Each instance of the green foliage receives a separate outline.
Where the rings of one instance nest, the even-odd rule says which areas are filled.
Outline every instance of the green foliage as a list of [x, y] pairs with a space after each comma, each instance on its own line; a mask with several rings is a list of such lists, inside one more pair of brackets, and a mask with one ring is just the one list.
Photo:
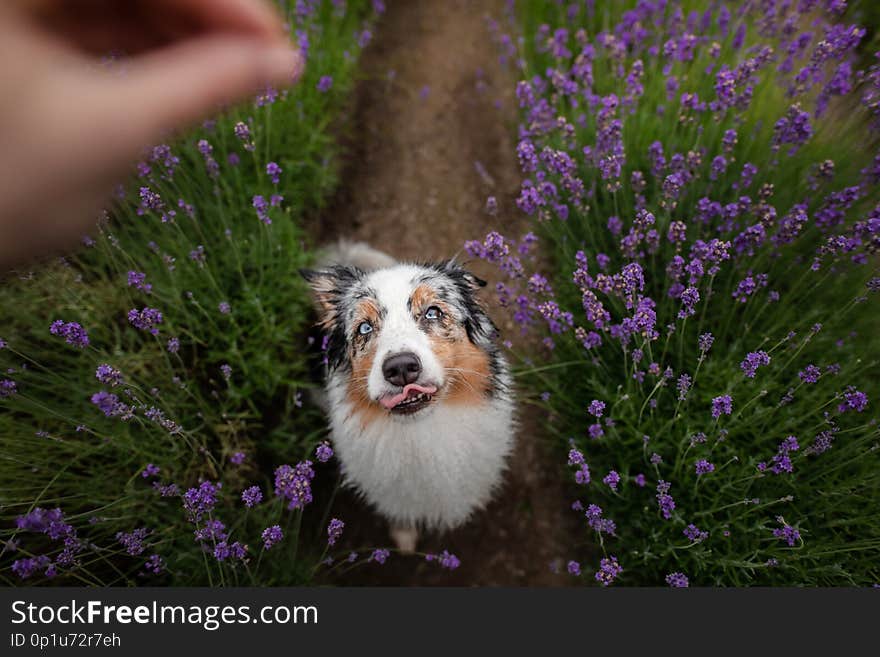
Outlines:
[[[575, 490], [584, 504], [598, 504], [617, 523], [616, 535], [597, 534], [584, 524], [585, 536], [596, 540], [603, 554], [618, 556], [623, 584], [662, 585], [667, 573], [684, 572], [695, 585], [868, 585], [880, 580], [880, 444], [877, 423], [879, 361], [877, 295], [869, 293], [864, 284], [877, 274], [876, 256], [854, 265], [847, 254], [825, 255], [817, 272], [810, 270], [817, 251], [829, 234], [845, 233], [844, 226], [822, 230], [814, 221], [830, 192], [864, 184], [864, 192], [847, 211], [845, 228], [865, 219], [880, 200], [876, 186], [861, 172], [873, 164], [865, 135], [869, 116], [858, 105], [858, 91], [833, 102], [820, 120], [812, 117], [814, 135], [792, 156], [784, 145], [777, 155], [771, 150], [775, 124], [794, 101], [812, 113], [816, 90], [795, 98], [786, 96], [787, 77], [775, 71], [779, 58], [759, 72], [747, 107], [727, 112], [695, 112], [680, 105], [680, 93], [695, 92], [707, 103], [715, 98], [716, 74], [722, 65], [733, 68], [768, 42], [782, 53], [783, 46], [757, 33], [762, 16], [735, 14], [726, 38], [714, 26], [689, 62], [645, 52], [649, 44], [661, 51], [666, 38], [660, 34], [678, 4], [684, 5], [683, 18], [694, 3], [671, 3], [667, 18], [643, 22], [648, 31], [637, 54], [624, 47], [619, 56], [595, 38], [603, 30], [614, 33], [625, 4], [597, 3], [596, 12], [580, 11], [574, 19], [557, 3], [520, 3], [522, 79], [544, 76], [548, 89], [540, 96], [548, 100], [552, 117], [563, 117], [573, 130], [535, 131], [526, 108], [522, 125], [531, 132], [538, 154], [544, 146], [569, 152], [589, 193], [582, 207], [570, 202], [567, 221], [550, 209], [539, 210], [535, 229], [548, 256], [554, 300], [574, 314], [574, 325], [600, 332], [604, 344], [588, 350], [572, 330], [547, 334], [556, 346], [518, 371], [533, 403], [549, 413], [551, 429], [561, 444], [582, 450], [593, 482]], [[794, 242], [777, 248], [768, 239], [752, 254], [732, 254], [698, 285], [701, 299], [692, 317], [676, 318], [683, 302], [668, 295], [670, 280], [665, 270], [676, 254], [687, 260], [694, 240], [733, 239], [740, 230], [760, 220], [754, 210], [765, 184], [766, 202], [778, 212], [774, 221], [765, 221], [768, 238], [777, 233], [779, 221], [797, 203], [806, 203], [811, 222]], [[610, 275], [636, 260], [645, 273], [643, 295], [656, 301], [657, 336], [638, 335], [624, 346], [583, 317], [583, 289], [572, 282], [577, 253], [582, 250], [594, 278], [601, 277], [596, 255], [608, 254]], [[588, 39], [596, 48], [591, 92], [626, 95], [624, 79], [638, 58], [644, 65], [643, 94], [615, 115], [623, 121], [622, 140], [626, 159], [619, 188], [614, 192], [580, 152], [586, 144], [596, 148], [598, 106], [589, 104], [581, 93], [566, 98], [550, 83], [549, 69], [566, 73]], [[646, 180], [645, 207], [656, 216], [658, 250], [627, 258], [619, 246], [636, 216], [638, 191], [630, 175], [641, 170]], [[664, 175], [652, 175], [651, 143], [662, 142], [667, 160], [676, 152], [689, 159], [694, 177], [674, 201], [663, 195]], [[696, 207], [703, 196], [726, 205], [745, 195], [752, 197], [733, 229], [723, 227], [719, 219], [702, 224]], [[792, 453], [793, 474], [760, 471], [759, 462], [769, 463], [786, 436], [797, 436], [800, 449]], [[600, 439], [589, 438], [587, 404], [595, 398], [607, 402], [605, 417], [614, 418]], [[739, 138], [726, 171], [714, 180], [709, 175], [712, 159], [723, 152], [722, 134], [735, 128]], [[742, 303], [734, 299], [738, 284], [749, 275], [767, 274], [768, 287], [760, 287]], [[560, 26], [567, 28], [572, 59], [558, 58], [545, 45]], [[766, 351], [772, 360], [751, 379], [739, 367], [749, 352]], [[854, 386], [870, 399], [867, 410], [840, 412], [848, 386]], [[668, 520], [658, 510], [656, 482], [667, 480], [676, 506]], [[597, 293], [616, 323], [630, 314], [621, 295]], [[732, 395], [733, 412], [716, 420], [711, 415], [712, 398]], [[802, 537], [791, 545], [773, 535], [780, 517]], [[748, 189], [735, 189], [743, 163], [757, 165], [756, 178]], [[687, 224], [687, 241], [679, 247], [666, 238], [672, 221]], [[833, 430], [833, 447], [822, 454], [811, 448], [823, 431]], [[798, 375], [809, 363], [824, 371], [816, 384], [803, 383]], [[690, 391], [682, 401], [676, 388], [676, 378], [685, 373], [693, 379]], [[691, 541], [682, 532], [691, 522], [710, 535], [703, 541]], [[700, 334], [713, 333], [715, 345], [704, 355], [697, 346]], [[624, 231], [616, 237], [605, 227], [610, 216], [621, 217]], [[830, 180], [817, 177], [818, 164], [833, 160], [834, 174]], [[695, 462], [705, 458], [716, 466], [714, 472], [697, 476]], [[612, 469], [622, 478], [615, 492], [601, 480]], [[749, 26], [739, 50], [731, 45], [738, 24]], [[674, 75], [681, 85], [673, 97], [667, 97], [666, 79]], [[721, 47], [717, 59], [710, 54], [713, 41]], [[636, 477], [645, 474], [648, 485], [640, 487]], [[546, 177], [562, 189], [558, 175]], [[707, 441], [691, 443], [701, 431]]]
[[[0, 351], [0, 364], [19, 391], [0, 403], [0, 578], [8, 584], [20, 581], [9, 569], [14, 560], [40, 554], [56, 555], [63, 545], [41, 535], [15, 530], [15, 518], [37, 508], [60, 508], [88, 546], [78, 557], [78, 567], [58, 569], [57, 582], [97, 584], [294, 584], [309, 581], [318, 544], [298, 540], [301, 512], [288, 512], [273, 494], [269, 474], [280, 463], [307, 458], [323, 433], [322, 421], [303, 402], [310, 386], [306, 330], [310, 315], [308, 294], [297, 271], [311, 262], [302, 218], [317, 211], [337, 183], [337, 149], [333, 123], [340, 117], [351, 86], [369, 3], [349, 1], [344, 16], [327, 0], [308, 18], [289, 17], [298, 41], [309, 41], [307, 70], [298, 86], [278, 94], [269, 90], [255, 101], [231, 110], [171, 143], [175, 173], [145, 154], [150, 173], [141, 170], [105, 220], [90, 247], [32, 273], [9, 276], [0, 289], [0, 335], [8, 346]], [[251, 545], [249, 565], [217, 561], [193, 539], [194, 526], [185, 519], [179, 496], [161, 497], [140, 473], [149, 462], [162, 468], [156, 480], [185, 489], [203, 480], [224, 482], [217, 509], [233, 539]], [[130, 420], [106, 416], [88, 400], [103, 388], [136, 410]], [[89, 332], [90, 346], [79, 350], [48, 331], [56, 319], [79, 323]], [[287, 528], [282, 558], [262, 557], [259, 538], [262, 528], [278, 523]], [[114, 535], [144, 526], [150, 529], [149, 552], [135, 557], [126, 555]], [[156, 336], [131, 326], [126, 313], [147, 306], [159, 309], [164, 317]], [[259, 221], [253, 203], [254, 195], [270, 196], [280, 193], [284, 202], [270, 209], [271, 226]], [[96, 381], [95, 369], [104, 362], [121, 371], [125, 384], [112, 388]], [[259, 484], [267, 501], [246, 513], [239, 497], [243, 487]], [[144, 579], [144, 559], [155, 552], [167, 563], [167, 573]], [[150, 293], [126, 284], [129, 270], [145, 274]], [[141, 188], [161, 196], [162, 209], [144, 209]], [[265, 168], [272, 160], [284, 170], [275, 186]], [[239, 121], [248, 126], [251, 138], [243, 141], [233, 131]], [[317, 89], [322, 75], [334, 78], [329, 92]], [[239, 450], [247, 455], [243, 465], [232, 465], [230, 457]], [[180, 341], [179, 352], [171, 353], [166, 344], [171, 337]], [[208, 157], [216, 161], [217, 176], [211, 174]], [[46, 581], [40, 572], [27, 582]], [[227, 381], [220, 366], [232, 368]]]

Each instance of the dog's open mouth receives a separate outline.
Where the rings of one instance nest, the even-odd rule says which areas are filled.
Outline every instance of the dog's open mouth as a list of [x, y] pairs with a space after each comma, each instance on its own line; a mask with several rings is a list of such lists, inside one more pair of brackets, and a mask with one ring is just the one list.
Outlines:
[[393, 414], [412, 414], [424, 408], [430, 404], [434, 396], [437, 391], [437, 387], [429, 385], [424, 386], [416, 384], [407, 384], [400, 393], [393, 395], [386, 396], [380, 399], [380, 403]]

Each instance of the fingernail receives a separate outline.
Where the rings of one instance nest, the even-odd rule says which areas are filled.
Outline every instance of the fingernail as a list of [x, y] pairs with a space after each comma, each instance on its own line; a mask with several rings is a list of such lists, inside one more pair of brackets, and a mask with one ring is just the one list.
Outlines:
[[291, 83], [296, 81], [302, 74], [304, 66], [303, 58], [299, 50], [295, 47], [285, 47], [281, 48], [272, 48], [267, 53], [267, 65], [269, 74], [272, 79], [279, 82]]

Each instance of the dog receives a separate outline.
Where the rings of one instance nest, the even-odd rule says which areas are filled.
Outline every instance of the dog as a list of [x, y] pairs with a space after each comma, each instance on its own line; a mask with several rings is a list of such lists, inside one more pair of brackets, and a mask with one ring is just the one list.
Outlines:
[[514, 402], [510, 370], [497, 344], [497, 331], [476, 292], [486, 284], [453, 260], [430, 264], [401, 263], [363, 243], [339, 243], [325, 254], [321, 268], [302, 272], [314, 294], [325, 345], [325, 403], [333, 444], [346, 482], [389, 521], [392, 538], [401, 552], [414, 552], [421, 530], [445, 530], [457, 527], [488, 502], [500, 482], [514, 439]]

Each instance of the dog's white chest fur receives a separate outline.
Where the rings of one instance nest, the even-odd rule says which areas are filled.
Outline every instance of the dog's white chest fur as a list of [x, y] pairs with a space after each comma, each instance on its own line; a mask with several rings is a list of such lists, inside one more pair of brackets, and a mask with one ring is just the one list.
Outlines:
[[418, 417], [381, 417], [365, 424], [346, 399], [344, 381], [336, 380], [328, 384], [332, 437], [347, 483], [357, 489], [381, 513], [396, 525], [450, 528], [463, 523], [474, 510], [487, 503], [504, 470], [505, 458], [511, 449], [513, 440], [513, 405], [505, 396], [488, 400], [478, 405], [441, 405]]

